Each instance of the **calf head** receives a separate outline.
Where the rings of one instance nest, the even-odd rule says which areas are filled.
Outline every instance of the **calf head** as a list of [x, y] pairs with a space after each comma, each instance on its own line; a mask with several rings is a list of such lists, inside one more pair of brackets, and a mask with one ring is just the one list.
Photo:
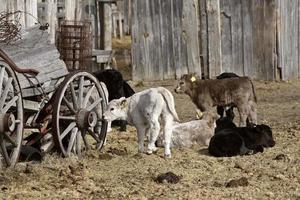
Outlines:
[[192, 74], [186, 74], [182, 75], [178, 82], [176, 87], [175, 90], [176, 93], [188, 93], [192, 90], [193, 86], [193, 85], [196, 81], [200, 79], [199, 76], [194, 73]]
[[222, 117], [217, 120], [216, 122], [216, 126], [215, 133], [216, 133], [224, 129], [231, 129], [236, 127], [236, 126], [232, 120], [231, 118], [226, 116], [227, 117]]
[[256, 144], [265, 147], [273, 147], [275, 144], [275, 142], [272, 135], [272, 131], [270, 127], [266, 125], [262, 124], [263, 125], [258, 125], [255, 127], [256, 137]]
[[103, 115], [105, 120], [109, 121], [113, 121], [117, 119], [126, 120], [127, 118], [128, 107], [128, 103], [125, 97], [122, 97], [122, 98], [110, 101], [108, 105], [107, 109]]

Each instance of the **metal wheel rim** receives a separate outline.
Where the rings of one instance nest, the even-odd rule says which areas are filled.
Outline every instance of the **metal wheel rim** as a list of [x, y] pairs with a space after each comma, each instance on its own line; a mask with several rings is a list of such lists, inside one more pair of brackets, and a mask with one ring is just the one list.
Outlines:
[[[107, 126], [107, 122], [103, 120], [102, 114], [106, 108], [107, 104], [104, 92], [100, 84], [96, 78], [92, 74], [82, 71], [70, 73], [61, 84], [60, 87], [56, 93], [54, 104], [53, 117], [53, 128], [54, 140], [56, 145], [64, 156], [70, 156], [71, 154], [80, 155], [83, 147], [88, 150], [93, 146], [90, 141], [87, 141], [85, 136], [90, 136], [94, 139], [93, 142], [96, 142], [94, 149], [101, 149], [103, 145], [106, 136]], [[98, 123], [93, 131], [88, 130], [80, 128], [76, 122], [76, 116], [81, 108], [93, 107], [92, 104], [97, 102], [95, 101], [90, 103], [91, 97], [92, 94], [88, 94], [93, 86], [92, 92], [98, 92], [99, 97], [102, 97], [102, 100], [97, 105], [98, 110], [96, 111], [97, 115], [97, 123]], [[74, 89], [77, 103], [77, 109], [74, 103], [74, 99], [71, 88], [77, 86], [78, 90]], [[73, 114], [69, 115], [61, 114], [61, 110], [64, 108], [65, 110], [66, 108]], [[82, 80], [83, 78], [83, 82], [90, 81], [90, 87], [81, 86]], [[63, 128], [61, 128], [64, 120], [70, 120], [70, 124]], [[85, 88], [86, 90], [82, 92], [79, 91], [81, 87]], [[71, 105], [67, 106], [66, 99]], [[101, 114], [99, 111], [99, 105], [101, 108]], [[76, 112], [72, 113], [72, 108]], [[92, 110], [93, 112], [96, 108], [94, 107]], [[71, 94], [71, 98], [67, 99]], [[63, 101], [64, 105], [62, 106]]]
[[0, 162], [3, 166], [7, 167], [12, 166], [12, 167], [17, 163], [19, 156], [22, 143], [23, 133], [23, 103], [21, 89], [19, 84], [18, 79], [15, 73], [8, 65], [4, 63], [0, 63], [0, 115], [6, 114], [10, 113], [14, 117], [15, 121], [15, 126], [13, 130], [5, 131], [0, 133], [0, 147], [1, 157]]

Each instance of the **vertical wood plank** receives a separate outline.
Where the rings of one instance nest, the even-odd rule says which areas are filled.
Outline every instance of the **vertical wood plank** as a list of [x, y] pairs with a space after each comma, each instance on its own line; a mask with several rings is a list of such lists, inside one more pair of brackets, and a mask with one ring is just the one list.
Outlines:
[[208, 42], [207, 27], [207, 23], [206, 4], [206, 0], [199, 0], [200, 14], [199, 13], [200, 21], [200, 36], [199, 40], [201, 64], [202, 72], [202, 74], [205, 79], [209, 77], [208, 60], [208, 45], [207, 40]]
[[253, 21], [253, 1], [241, 1], [242, 3], [242, 11], [243, 15], [242, 18], [243, 42], [243, 70], [244, 74], [243, 72], [244, 77], [246, 75], [252, 77], [255, 75], [255, 69], [253, 65], [253, 25], [252, 27]]
[[209, 73], [209, 77], [212, 78], [216, 77], [217, 75], [221, 73], [222, 69], [222, 62], [221, 45], [220, 14], [220, 4], [219, 0], [210, 0], [208, 1], [207, 2], [207, 8], [208, 28], [208, 39], [209, 67], [210, 65]]
[[183, 33], [183, 38], [186, 42], [187, 52], [187, 69], [188, 73], [194, 73], [194, 72], [200, 76], [201, 78], [201, 71], [200, 58], [198, 36], [198, 14], [197, 7], [198, 9], [197, 1], [195, 0], [191, 0], [189, 1], [184, 1], [184, 7], [183, 14], [184, 18], [183, 25], [185, 31]]

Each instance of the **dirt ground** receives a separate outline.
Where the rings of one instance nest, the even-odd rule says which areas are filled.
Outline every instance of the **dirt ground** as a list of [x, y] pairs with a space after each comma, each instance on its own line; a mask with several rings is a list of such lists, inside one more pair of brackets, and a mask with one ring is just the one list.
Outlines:
[[[103, 152], [90, 152], [80, 159], [73, 157], [64, 159], [57, 155], [48, 155], [43, 162], [38, 164], [30, 163], [21, 163], [13, 170], [0, 171], [0, 199], [139, 199], [256, 199], [300, 199], [300, 91], [300, 80], [292, 82], [275, 82], [269, 83], [255, 82], [258, 98], [258, 113], [259, 123], [265, 123], [272, 126], [276, 142], [275, 147], [268, 149], [264, 152], [249, 156], [241, 156], [229, 158], [216, 158], [208, 155], [207, 147], [197, 146], [191, 149], [172, 149], [172, 158], [167, 160], [162, 157], [163, 149], [152, 155], [137, 154], [136, 130], [132, 127], [128, 127], [128, 132], [121, 133], [114, 129], [108, 136], [107, 144]], [[182, 121], [187, 121], [195, 118], [194, 106], [186, 95], [180, 95], [174, 94], [177, 112]], [[171, 171], [181, 177], [180, 181], [176, 184], [166, 183], [159, 184], [153, 180], [159, 174]], [[143, 87], [135, 87], [136, 91], [159, 85], [163, 86], [173, 91], [175, 81], [165, 81], [151, 84], [146, 82]], [[235, 187], [227, 182], [242, 178], [241, 186]]]

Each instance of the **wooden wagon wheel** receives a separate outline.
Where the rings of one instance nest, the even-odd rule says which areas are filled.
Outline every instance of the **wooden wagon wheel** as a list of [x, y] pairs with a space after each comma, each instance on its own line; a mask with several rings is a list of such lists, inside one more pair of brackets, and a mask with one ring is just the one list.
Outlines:
[[16, 75], [14, 71], [6, 64], [1, 65], [3, 63], [0, 63], [0, 151], [1, 151], [0, 158], [0, 163], [4, 166], [8, 167], [10, 166], [14, 166], [18, 160], [19, 155], [22, 142], [23, 132], [23, 102], [22, 98], [21, 89]]
[[103, 120], [103, 112], [107, 105], [107, 102], [104, 91], [97, 79], [88, 72], [81, 71], [72, 73], [66, 77], [55, 94], [55, 99], [53, 107], [53, 128], [54, 140], [56, 145], [64, 156], [68, 156], [71, 154], [80, 155], [83, 150], [88, 150], [93, 147], [95, 149], [101, 149], [105, 140], [107, 129], [107, 122]]

